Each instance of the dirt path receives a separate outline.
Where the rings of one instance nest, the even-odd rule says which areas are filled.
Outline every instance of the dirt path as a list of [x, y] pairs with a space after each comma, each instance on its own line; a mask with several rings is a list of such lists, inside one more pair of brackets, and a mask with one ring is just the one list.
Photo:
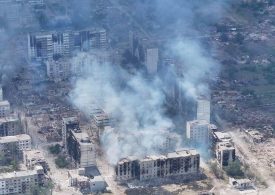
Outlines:
[[237, 155], [250, 166], [250, 169], [254, 171], [254, 173], [264, 180], [267, 183], [268, 187], [267, 189], [260, 190], [259, 194], [268, 195], [274, 195], [275, 193], [275, 182], [274, 178], [270, 175], [271, 171], [270, 168], [259, 162], [258, 156], [250, 151], [249, 146], [245, 141], [241, 132], [237, 131], [229, 131], [228, 133], [231, 135], [237, 151]]

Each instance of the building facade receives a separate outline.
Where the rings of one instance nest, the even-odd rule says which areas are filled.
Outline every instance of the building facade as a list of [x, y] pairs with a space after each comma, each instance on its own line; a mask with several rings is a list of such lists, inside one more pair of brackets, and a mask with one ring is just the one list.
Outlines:
[[196, 150], [179, 150], [181, 151], [172, 152], [165, 155], [151, 156], [147, 156], [143, 159], [139, 159], [134, 157], [130, 157], [120, 160], [116, 166], [116, 175], [118, 180], [124, 181], [136, 179], [142, 181], [160, 178], [164, 178], [178, 176], [182, 178], [189, 179], [197, 177], [200, 171], [200, 156]]
[[86, 167], [95, 166], [95, 152], [94, 145], [89, 138], [87, 134], [88, 133], [81, 132], [81, 130], [73, 129], [75, 130], [72, 130], [68, 131], [67, 142], [67, 150], [69, 155], [78, 167]]
[[154, 74], [157, 73], [159, 60], [159, 52], [158, 48], [149, 48], [146, 50], [145, 63], [147, 68], [147, 72], [150, 74]]
[[87, 133], [84, 132], [80, 129], [79, 122], [76, 117], [71, 117], [67, 118], [63, 118], [62, 135], [62, 136], [63, 143], [65, 150], [72, 159], [76, 166], [81, 167], [87, 167], [94, 166], [95, 164], [95, 150], [94, 145], [90, 139]]
[[35, 150], [24, 150], [23, 153], [23, 161], [26, 167], [31, 170], [35, 169], [36, 166], [42, 166], [45, 173], [49, 168], [47, 162], [44, 156], [40, 150], [33, 149]]
[[81, 51], [87, 51], [91, 49], [107, 49], [107, 34], [105, 29], [90, 29], [92, 30], [72, 31], [58, 32], [54, 32], [31, 34], [28, 35], [28, 55], [30, 60], [50, 60], [60, 56], [67, 57], [71, 56], [74, 50]]
[[10, 115], [10, 116], [2, 118], [0, 118], [0, 137], [5, 136], [11, 136], [16, 135], [22, 133], [21, 124], [19, 119], [18, 116], [14, 115]]
[[50, 60], [46, 62], [47, 73], [48, 79], [56, 82], [61, 81], [67, 79], [68, 79], [71, 74], [71, 64], [68, 59], [62, 59], [64, 58], [57, 60]]
[[193, 121], [188, 121], [186, 127], [186, 137], [195, 145], [208, 146], [210, 145], [211, 133], [210, 125], [207, 121], [203, 120], [195, 120]]
[[30, 150], [31, 148], [31, 137], [29, 135], [25, 134], [19, 134], [21, 135], [10, 136], [0, 137], [0, 148], [1, 150], [5, 150], [5, 148], [7, 148], [9, 144], [14, 144], [18, 147], [16, 148], [21, 151], [26, 150]]
[[0, 176], [0, 193], [1, 195], [12, 194], [32, 194], [32, 189], [40, 185], [42, 185], [44, 176], [43, 168], [39, 166], [37, 166], [34, 170], [20, 171], [5, 173], [1, 173]]
[[74, 129], [78, 129], [80, 130], [78, 118], [77, 120], [77, 117], [67, 117], [62, 119], [62, 140], [65, 151], [67, 151], [67, 136], [68, 132]]
[[0, 118], [7, 117], [9, 116], [11, 111], [10, 110], [10, 104], [6, 99], [5, 101], [1, 101], [0, 104]]
[[218, 142], [216, 146], [216, 157], [218, 162], [221, 167], [226, 166], [227, 166], [232, 162], [234, 162], [236, 157], [235, 154], [235, 148], [232, 143], [228, 142]]
[[204, 120], [208, 122], [209, 124], [210, 122], [210, 101], [206, 99], [202, 99], [202, 98], [197, 100], [197, 120]]

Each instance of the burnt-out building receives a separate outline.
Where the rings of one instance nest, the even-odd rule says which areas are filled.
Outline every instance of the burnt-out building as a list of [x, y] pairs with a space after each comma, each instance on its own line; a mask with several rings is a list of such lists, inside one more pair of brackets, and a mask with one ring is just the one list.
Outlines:
[[133, 156], [129, 156], [129, 157], [121, 159], [116, 166], [116, 175], [118, 180], [130, 180], [134, 179], [139, 178], [140, 172], [140, 167], [138, 158]]
[[0, 118], [0, 137], [5, 136], [12, 136], [23, 133], [22, 132], [21, 123], [19, 117], [16, 115], [10, 115], [10, 116], [2, 118]]
[[76, 130], [80, 130], [79, 122], [77, 118], [78, 117], [66, 117], [62, 119], [62, 139], [63, 145], [65, 149], [66, 152], [67, 150], [67, 137], [68, 137], [67, 135], [69, 131], [76, 129]]
[[95, 152], [94, 145], [90, 139], [87, 133], [82, 132], [78, 129], [73, 129], [75, 130], [68, 131], [67, 144], [67, 151], [69, 155], [70, 156], [77, 167], [87, 167], [94, 166], [95, 164]]
[[86, 30], [74, 31], [52, 32], [44, 32], [29, 34], [28, 37], [28, 56], [30, 60], [49, 60], [54, 59], [58, 57], [71, 57], [74, 51], [87, 51], [91, 49], [96, 49], [105, 50], [108, 44], [107, 41], [107, 34], [105, 29], [88, 29]]
[[87, 167], [94, 166], [95, 164], [95, 151], [93, 142], [92, 142], [87, 133], [83, 132], [80, 127], [78, 119], [75, 117], [71, 117], [67, 118], [63, 118], [62, 135], [63, 142], [64, 148], [66, 152], [71, 158], [74, 163], [77, 167]]
[[217, 160], [217, 161], [221, 167], [226, 166], [228, 166], [231, 162], [235, 161], [236, 157], [235, 153], [235, 149], [234, 145], [232, 141], [232, 138], [229, 133], [217, 131], [213, 131], [212, 134], [212, 147], [213, 153]]
[[155, 155], [147, 156], [142, 159], [138, 159], [134, 157], [125, 158], [118, 162], [116, 169], [116, 175], [118, 180], [123, 181], [132, 180], [136, 179], [142, 181], [160, 178], [165, 178], [169, 177], [180, 176], [181, 178], [190, 179], [198, 176], [200, 172], [200, 156], [196, 150], [190, 149], [192, 150], [182, 150], [169, 153], [165, 155]]
[[229, 163], [234, 162], [236, 158], [235, 152], [235, 148], [232, 143], [228, 142], [218, 142], [216, 146], [216, 156], [217, 160], [221, 167], [230, 165], [229, 164]]

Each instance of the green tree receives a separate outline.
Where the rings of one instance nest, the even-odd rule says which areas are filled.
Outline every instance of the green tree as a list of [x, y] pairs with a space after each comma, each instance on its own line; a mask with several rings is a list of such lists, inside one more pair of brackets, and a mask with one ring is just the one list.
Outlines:
[[223, 170], [219, 168], [218, 163], [216, 162], [211, 162], [210, 167], [211, 170], [218, 179], [224, 179]]
[[61, 151], [61, 145], [60, 144], [56, 144], [54, 145], [48, 147], [50, 148], [48, 148], [51, 154], [56, 154], [56, 155], [60, 153]]
[[229, 163], [230, 164], [226, 167], [224, 167], [224, 169], [226, 172], [228, 176], [236, 178], [240, 178], [244, 176], [244, 173], [241, 167], [241, 164], [239, 160], [236, 160], [236, 161]]
[[66, 158], [62, 156], [58, 156], [56, 160], [55, 158], [55, 164], [60, 168], [64, 168], [68, 167], [69, 163], [66, 159]]

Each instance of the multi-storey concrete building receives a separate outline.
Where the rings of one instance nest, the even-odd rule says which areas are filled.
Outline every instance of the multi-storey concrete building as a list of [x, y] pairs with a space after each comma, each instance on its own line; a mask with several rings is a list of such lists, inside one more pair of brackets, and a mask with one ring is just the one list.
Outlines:
[[63, 145], [65, 149], [66, 152], [67, 150], [67, 140], [68, 132], [75, 129], [80, 130], [78, 118], [77, 120], [77, 117], [67, 117], [62, 119], [62, 139]]
[[192, 144], [204, 146], [209, 146], [211, 137], [211, 131], [210, 126], [208, 122], [204, 120], [195, 120], [193, 121], [188, 121], [186, 127], [186, 136], [192, 143]]
[[235, 161], [236, 156], [235, 155], [235, 148], [232, 143], [228, 142], [218, 142], [216, 146], [216, 156], [217, 160], [221, 167], [226, 166], [228, 166], [231, 162]]
[[50, 60], [46, 62], [47, 71], [47, 75], [49, 79], [57, 82], [66, 79], [68, 79], [71, 74], [71, 64], [69, 60], [67, 59], [62, 59], [64, 58], [57, 60]]
[[230, 163], [234, 161], [235, 161], [236, 156], [235, 153], [235, 148], [232, 142], [232, 138], [228, 133], [224, 132], [217, 131], [213, 131], [212, 134], [212, 148], [215, 156], [218, 162], [221, 167], [226, 166]]
[[98, 113], [93, 115], [92, 118], [98, 128], [103, 128], [107, 126], [111, 126], [112, 122], [112, 120], [110, 116], [111, 115], [109, 115], [102, 110], [102, 112]]
[[23, 151], [24, 150], [30, 150], [31, 148], [31, 137], [29, 135], [25, 134], [19, 134], [21, 135], [10, 136], [0, 137], [0, 149], [3, 150], [10, 144], [15, 144], [19, 150]]
[[159, 53], [158, 48], [149, 48], [146, 50], [145, 63], [147, 68], [147, 72], [150, 74], [154, 74], [156, 73], [158, 69], [159, 57]]
[[80, 76], [86, 73], [91, 71], [91, 64], [95, 63], [98, 64], [104, 64], [109, 62], [110, 60], [110, 56], [106, 51], [102, 51], [94, 50], [92, 51], [79, 53], [75, 58], [70, 59], [65, 57], [61, 58], [48, 60], [46, 63], [47, 73], [48, 79], [56, 82], [68, 79], [73, 76]]
[[185, 179], [190, 179], [194, 178], [198, 176], [200, 171], [200, 156], [196, 150], [182, 150], [174, 152], [169, 153], [165, 155], [152, 156], [148, 156], [142, 159], [139, 159], [135, 157], [129, 157], [121, 160], [117, 163], [116, 168], [116, 175], [118, 180], [124, 181], [136, 179], [141, 181], [160, 178], [165, 178], [169, 177], [178, 176]]
[[39, 150], [33, 149], [35, 150], [24, 150], [23, 153], [23, 161], [25, 165], [28, 169], [32, 170], [37, 166], [42, 166], [45, 172], [48, 170], [48, 165], [46, 160], [44, 156], [40, 150]]
[[1, 86], [0, 89], [0, 101], [3, 101], [3, 90]]
[[28, 35], [28, 51], [29, 59], [34, 60], [49, 60], [58, 57], [62, 56], [67, 57], [71, 56], [74, 50], [85, 51], [92, 49], [107, 49], [107, 35], [105, 29], [90, 29], [92, 30], [72, 31], [58, 32], [54, 32], [31, 34]]
[[72, 159], [76, 166], [81, 167], [85, 167], [94, 166], [95, 164], [95, 150], [94, 145], [90, 139], [87, 133], [81, 131], [79, 124], [79, 122], [76, 117], [72, 117], [68, 118], [63, 118], [62, 137], [65, 150]]
[[6, 100], [4, 101], [0, 101], [0, 118], [6, 117], [9, 116], [11, 111], [10, 110], [10, 103]]
[[14, 194], [32, 194], [32, 190], [36, 187], [43, 184], [44, 176], [43, 168], [41, 166], [37, 166], [34, 170], [20, 171], [11, 172], [7, 173], [1, 173], [0, 176], [0, 193], [1, 195]]
[[10, 116], [2, 118], [0, 118], [0, 137], [5, 136], [11, 136], [16, 135], [22, 133], [21, 124], [19, 119], [17, 115], [10, 115]]
[[208, 122], [209, 124], [210, 122], [210, 101], [206, 99], [205, 99], [202, 98], [197, 100], [197, 120], [204, 120]]
[[68, 132], [67, 143], [67, 147], [68, 153], [71, 157], [72, 159], [78, 167], [86, 167], [95, 166], [95, 150], [94, 145], [90, 139], [87, 133], [83, 132], [80, 130], [75, 129]]
[[81, 168], [77, 170], [72, 170], [68, 171], [69, 183], [70, 186], [77, 188], [81, 191], [79, 192], [93, 193], [97, 193], [104, 192], [106, 189], [107, 185], [105, 181], [102, 176], [94, 172], [92, 174], [87, 174], [88, 170], [87, 172], [84, 168]]
[[15, 27], [16, 28], [24, 26], [31, 26], [33, 21], [34, 21], [34, 16], [32, 12], [31, 13], [30, 4], [23, 2], [27, 0], [0, 0], [0, 17], [6, 20], [10, 28], [11, 27]]

